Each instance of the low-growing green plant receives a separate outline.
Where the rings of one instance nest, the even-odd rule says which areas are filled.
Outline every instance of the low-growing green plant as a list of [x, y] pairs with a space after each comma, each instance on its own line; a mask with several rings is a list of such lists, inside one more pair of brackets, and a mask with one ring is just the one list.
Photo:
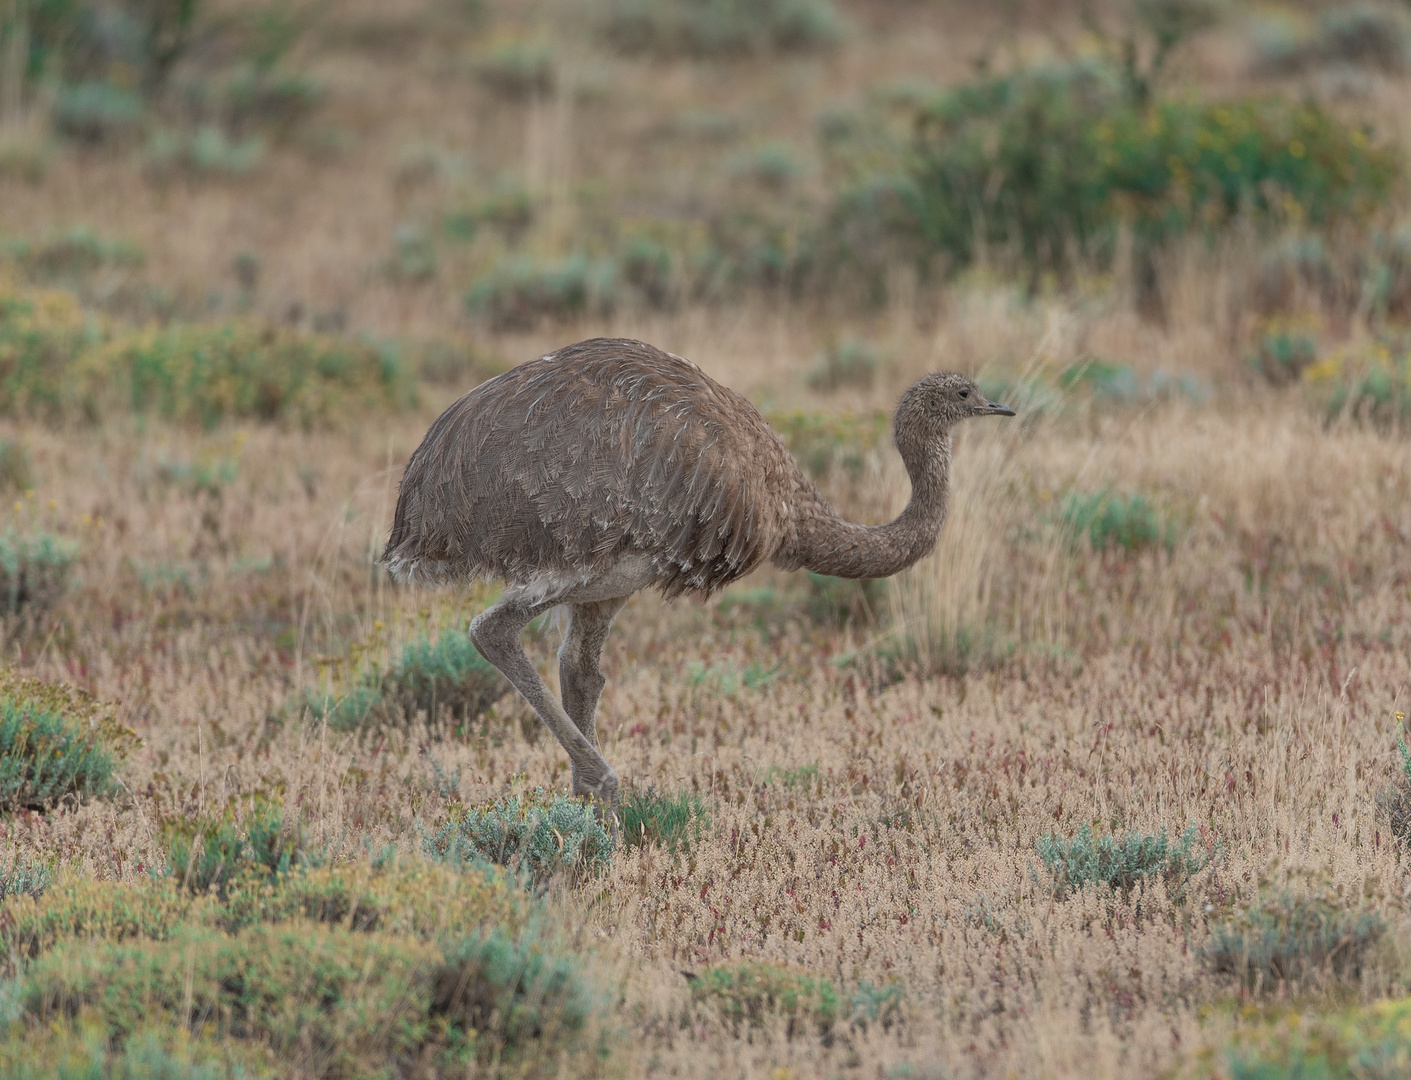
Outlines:
[[72, 569], [79, 550], [76, 542], [45, 532], [18, 534], [10, 527], [0, 534], [0, 616], [33, 625], [52, 612], [67, 590]]
[[240, 821], [230, 812], [217, 819], [203, 821], [185, 818], [167, 825], [163, 833], [167, 848], [167, 874], [196, 893], [215, 892], [223, 896], [233, 881], [252, 876], [263, 879], [286, 874], [295, 866], [306, 865], [311, 861], [297, 828], [285, 829], [283, 807], [275, 804], [256, 803]]
[[33, 484], [30, 457], [26, 447], [16, 439], [0, 438], [0, 487], [22, 492], [31, 488]]
[[88, 228], [80, 226], [65, 231], [42, 236], [37, 239], [8, 241], [0, 251], [7, 258], [13, 260], [32, 279], [47, 281], [71, 281], [108, 267], [140, 267], [145, 261], [145, 253], [140, 246], [125, 240], [111, 240]]
[[888, 416], [881, 412], [860, 415], [849, 413], [836, 414], [795, 411], [787, 412], [770, 410], [766, 414], [767, 421], [784, 439], [790, 451], [815, 478], [824, 479], [837, 467], [856, 477], [861, 474], [868, 453], [883, 445], [889, 429]]
[[306, 425], [331, 419], [354, 405], [401, 407], [410, 400], [413, 388], [396, 352], [368, 344], [234, 323], [211, 327], [178, 326], [143, 331], [115, 338], [80, 368], [90, 385], [86, 408], [95, 409], [97, 400], [112, 400], [111, 394], [132, 410], [210, 426], [223, 419], [296, 420]]
[[61, 802], [107, 796], [116, 790], [116, 767], [135, 737], [131, 731], [118, 725], [109, 710], [80, 691], [7, 672], [0, 673], [0, 811], [11, 812], [24, 808], [48, 809]]
[[1021, 69], [948, 89], [922, 110], [912, 156], [889, 181], [868, 175], [843, 196], [830, 230], [904, 237], [925, 268], [963, 269], [980, 260], [1025, 271], [1034, 290], [1050, 272], [1064, 279], [1080, 266], [1109, 265], [1124, 228], [1134, 241], [1138, 287], [1149, 293], [1156, 288], [1153, 252], [1177, 236], [1214, 233], [1240, 217], [1275, 228], [1293, 222], [1313, 231], [1344, 222], [1365, 223], [1393, 194], [1402, 172], [1394, 151], [1373, 146], [1366, 129], [1348, 125], [1319, 106], [1272, 97], [1205, 102], [1194, 99], [1145, 100], [1118, 64], [1083, 62]]
[[54, 98], [51, 114], [51, 122], [57, 131], [72, 138], [93, 144], [117, 142], [136, 136], [140, 131], [144, 120], [145, 108], [141, 95], [134, 91], [105, 82], [91, 81], [62, 87]]
[[837, 42], [843, 34], [843, 23], [830, 0], [612, 0], [603, 30], [610, 42], [626, 53], [650, 52], [665, 55], [732, 56], [767, 52], [806, 51], [827, 47]]
[[1127, 894], [1150, 878], [1161, 878], [1172, 895], [1179, 895], [1192, 877], [1210, 864], [1214, 854], [1197, 850], [1198, 829], [1193, 824], [1175, 842], [1163, 831], [1154, 835], [1131, 831], [1125, 837], [1095, 836], [1091, 827], [1085, 824], [1072, 839], [1052, 834], [1037, 839], [1034, 848], [1053, 878], [1055, 892], [1060, 898], [1087, 885], [1099, 884]]
[[734, 1029], [761, 1026], [774, 1016], [785, 1019], [787, 1036], [793, 1038], [812, 1032], [827, 1034], [846, 1011], [834, 984], [828, 979], [763, 963], [747, 963], [709, 968], [691, 980], [692, 1000], [713, 1006]]
[[816, 783], [820, 772], [818, 763], [809, 763], [804, 765], [790, 768], [782, 768], [778, 766], [770, 766], [762, 778], [762, 782], [766, 784], [778, 782], [787, 787], [809, 787]]
[[466, 297], [467, 308], [474, 314], [484, 314], [496, 328], [529, 328], [546, 319], [559, 319], [611, 310], [615, 297], [616, 267], [611, 259], [592, 259], [585, 255], [575, 254], [562, 259], [543, 260], [522, 256], [509, 256], [473, 285]]
[[710, 816], [705, 801], [693, 792], [682, 791], [673, 796], [663, 795], [649, 787], [645, 789], [631, 789], [620, 810], [623, 840], [629, 845], [656, 844], [674, 852], [681, 844], [696, 840], [702, 831], [709, 828]]
[[386, 672], [372, 668], [340, 695], [309, 687], [286, 706], [285, 712], [307, 713], [316, 719], [325, 720], [337, 731], [355, 731], [371, 723], [388, 721], [397, 716], [410, 720], [421, 710], [433, 721], [442, 707], [448, 708], [463, 723], [483, 713], [510, 690], [509, 682], [480, 654], [464, 631], [444, 630], [433, 643], [428, 637], [417, 638], [405, 645], [394, 664]]
[[1242, 1026], [1218, 1052], [1232, 1080], [1394, 1080], [1411, 1074], [1411, 1044], [1405, 1036], [1411, 1021], [1411, 1003], [1402, 997], [1323, 1013], [1284, 1008]]
[[550, 797], [540, 790], [530, 797], [515, 792], [485, 807], [456, 807], [447, 821], [423, 839], [424, 850], [431, 858], [459, 863], [483, 861], [509, 867], [537, 888], [564, 874], [572, 881], [591, 875], [607, 866], [615, 847], [613, 838], [590, 805], [561, 795]]
[[1258, 340], [1254, 354], [1249, 359], [1250, 366], [1259, 372], [1270, 383], [1277, 386], [1289, 385], [1298, 381], [1304, 371], [1317, 360], [1317, 343], [1311, 334], [1275, 329], [1266, 333]]
[[1404, 341], [1376, 341], [1358, 350], [1341, 349], [1304, 369], [1303, 381], [1329, 421], [1345, 418], [1379, 427], [1395, 427], [1411, 419], [1411, 349]]
[[1117, 547], [1129, 552], [1153, 546], [1163, 542], [1169, 546], [1173, 539], [1169, 527], [1164, 529], [1156, 510], [1144, 496], [1138, 493], [1122, 494], [1104, 490], [1087, 494], [1073, 493], [1065, 499], [1061, 513], [1062, 523], [1073, 537], [1086, 535], [1093, 550], [1102, 551]]
[[781, 665], [777, 663], [767, 666], [755, 659], [743, 668], [727, 661], [707, 665], [704, 661], [692, 661], [686, 664], [683, 673], [686, 684], [693, 689], [703, 689], [715, 694], [728, 697], [736, 694], [743, 689], [754, 690], [766, 687], [778, 677]]
[[0, 870], [0, 901], [17, 896], [28, 896], [36, 898], [42, 896], [53, 877], [53, 868], [49, 863], [15, 851], [7, 868]]
[[115, 330], [84, 313], [71, 293], [54, 290], [8, 290], [0, 289], [0, 412], [53, 419], [68, 418], [95, 422], [116, 408], [209, 426], [226, 419], [292, 420], [307, 425], [330, 422], [355, 408], [402, 408], [414, 400], [414, 382], [396, 350], [374, 344], [241, 322]]
[[1326, 886], [1305, 891], [1282, 890], [1264, 895], [1257, 903], [1240, 911], [1214, 930], [1203, 955], [1207, 964], [1215, 973], [1233, 976], [1249, 989], [1274, 992], [1282, 984], [1295, 988], [1312, 980], [1334, 979], [1355, 982], [1372, 963], [1390, 928], [1384, 917], [1337, 890]]
[[887, 583], [882, 579], [847, 579], [807, 572], [808, 592], [807, 609], [811, 617], [820, 624], [838, 626], [851, 623], [870, 625], [877, 623], [885, 609]]
[[265, 140], [258, 134], [236, 139], [220, 126], [208, 124], [199, 127], [192, 132], [164, 129], [155, 130], [144, 150], [144, 164], [149, 173], [158, 176], [180, 172], [195, 176], [224, 177], [234, 178], [248, 174], [262, 161], [265, 151]]

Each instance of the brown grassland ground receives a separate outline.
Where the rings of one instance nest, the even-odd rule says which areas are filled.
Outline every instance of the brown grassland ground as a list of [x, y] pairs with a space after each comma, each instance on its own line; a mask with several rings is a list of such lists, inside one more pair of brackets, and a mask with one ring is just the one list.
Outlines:
[[[1267, 388], [1241, 365], [1251, 327], [1220, 264], [1196, 257], [1171, 269], [1166, 323], [1143, 321], [1117, 285], [1029, 301], [984, 276], [871, 313], [758, 299], [496, 331], [464, 314], [460, 296], [489, 252], [451, 250], [428, 281], [396, 280], [378, 271], [399, 225], [432, 222], [504, 171], [522, 175], [549, 208], [534, 244], [586, 227], [580, 188], [643, 204], [709, 199], [731, 149], [674, 142], [665, 124], [689, 109], [732, 116], [734, 144], [806, 137], [818, 109], [887, 80], [956, 81], [998, 29], [979, 5], [876, 3], [848, 6], [853, 35], [821, 58], [727, 61], [622, 59], [594, 45], [573, 5], [493, 3], [486, 28], [452, 33], [439, 6], [348, 0], [318, 10], [302, 62], [328, 89], [314, 123], [342, 150], [279, 144], [248, 178], [152, 183], [131, 153], [64, 149], [39, 184], [0, 180], [0, 234], [27, 237], [81, 223], [144, 246], [143, 279], [164, 287], [188, 318], [232, 311], [234, 256], [256, 251], [262, 268], [252, 316], [445, 343], [501, 367], [598, 332], [639, 336], [684, 355], [773, 410], [885, 410], [912, 378], [935, 368], [1052, 375], [1088, 354], [1196, 377], [1206, 392], [1125, 402], [1073, 393], [1055, 402], [1019, 401], [1018, 420], [974, 422], [958, 437], [952, 514], [937, 552], [845, 618], [810, 617], [807, 583], [767, 570], [708, 603], [634, 598], [609, 641], [599, 727], [604, 753], [627, 785], [700, 795], [709, 821], [690, 846], [620, 849], [602, 876], [549, 890], [544, 914], [614, 997], [600, 1018], [607, 1056], [535, 1065], [564, 1075], [966, 1077], [1228, 1075], [1222, 1046], [1299, 1008], [1330, 1013], [1405, 992], [1402, 940], [1411, 867], [1377, 802], [1397, 778], [1396, 717], [1411, 697], [1411, 446], [1404, 431], [1322, 419], [1300, 388]], [[313, 429], [243, 423], [202, 431], [113, 413], [91, 428], [7, 418], [0, 427], [30, 452], [33, 490], [6, 501], [4, 523], [74, 536], [82, 545], [75, 584], [50, 625], [8, 638], [7, 661], [110, 700], [142, 740], [122, 768], [120, 798], [3, 819], [3, 844], [109, 882], [131, 882], [164, 865], [163, 824], [272, 796], [330, 856], [356, 858], [389, 844], [413, 858], [424, 827], [511, 790], [568, 789], [567, 758], [510, 697], [466, 729], [441, 716], [352, 736], [276, 715], [294, 690], [343, 677], [352, 655], [386, 658], [414, 633], [465, 623], [490, 594], [401, 589], [371, 565], [386, 532], [401, 466], [438, 410], [475, 381], [469, 369], [421, 386], [418, 406]], [[1245, 992], [1202, 959], [1212, 931], [1232, 913], [1281, 886], [1334, 889], [1392, 923], [1391, 944], [1350, 980]], [[827, 1035], [778, 1015], [742, 1027], [694, 1000], [686, 973], [751, 960], [830, 979], [845, 998], [862, 985], [905, 988], [893, 1018]], [[1034, 842], [1088, 826], [1100, 834], [1185, 832], [1214, 860], [1182, 889], [1056, 891]], [[503, 103], [472, 77], [468, 57], [499, 33], [553, 42], [563, 82], [585, 91]], [[1168, 530], [1164, 543], [1098, 551], [1060, 523], [1070, 491], [1140, 491]], [[905, 502], [905, 474], [886, 440], [824, 481], [848, 514], [878, 522]], [[870, 338], [885, 358], [872, 388], [827, 395], [804, 382], [820, 348], [849, 333]], [[1252, 86], [1236, 35], [1218, 35], [1186, 58], [1182, 77], [1219, 89]], [[1355, 106], [1392, 138], [1406, 136], [1405, 82], [1380, 76]], [[164, 462], [227, 462], [233, 478], [214, 495], [165, 480]], [[532, 654], [555, 684], [553, 625], [535, 633]], [[268, 1067], [315, 1076], [314, 1050]], [[463, 164], [419, 171], [418, 146]], [[1039, 33], [1002, 44], [1017, 54], [1048, 47]]]

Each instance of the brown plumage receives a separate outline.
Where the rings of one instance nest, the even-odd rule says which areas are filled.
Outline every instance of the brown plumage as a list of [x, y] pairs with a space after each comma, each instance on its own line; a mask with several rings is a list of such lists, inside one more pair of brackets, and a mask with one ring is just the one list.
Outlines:
[[[431, 584], [497, 577], [510, 586], [504, 598], [470, 624], [474, 643], [520, 690], [571, 754], [575, 791], [615, 803], [617, 778], [595, 747], [595, 711], [603, 680], [597, 663], [610, 623], [632, 592], [656, 586], [667, 598], [688, 591], [706, 595], [745, 575], [768, 559], [781, 567], [849, 577], [887, 577], [930, 553], [945, 519], [953, 424], [974, 415], [1014, 415], [983, 397], [968, 378], [948, 372], [926, 377], [904, 394], [895, 419], [896, 443], [912, 481], [912, 498], [900, 517], [885, 526], [864, 526], [844, 521], [811, 483], [757, 410], [742, 396], [712, 380], [692, 363], [638, 341], [593, 338], [524, 364], [466, 393], [437, 419], [406, 467], [384, 562], [399, 579]], [[518, 644], [524, 623], [558, 603], [570, 606], [573, 615], [560, 657], [563, 706], [553, 699]]]

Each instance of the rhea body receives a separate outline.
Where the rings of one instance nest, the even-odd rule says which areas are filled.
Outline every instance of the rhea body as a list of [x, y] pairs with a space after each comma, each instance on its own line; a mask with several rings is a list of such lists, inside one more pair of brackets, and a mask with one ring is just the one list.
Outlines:
[[[984, 397], [969, 379], [953, 372], [928, 375], [904, 393], [896, 413], [893, 434], [913, 487], [908, 505], [892, 523], [869, 527], [844, 520], [805, 475], [780, 438], [746, 398], [712, 380], [693, 363], [636, 340], [592, 338], [529, 362], [482, 384], [455, 402], [437, 419], [406, 466], [384, 562], [397, 579], [427, 585], [495, 578], [508, 584], [501, 600], [471, 621], [470, 635], [477, 648], [522, 695], [570, 755], [573, 791], [616, 807], [618, 778], [597, 748], [595, 716], [604, 681], [599, 660], [611, 624], [632, 593], [656, 587], [668, 598], [688, 592], [706, 597], [765, 563], [847, 578], [885, 578], [911, 565], [932, 551], [946, 517], [953, 425], [971, 416], [1015, 414]], [[559, 656], [562, 703], [556, 700], [522, 649], [520, 634], [530, 619], [559, 604], [570, 609], [568, 629]]]

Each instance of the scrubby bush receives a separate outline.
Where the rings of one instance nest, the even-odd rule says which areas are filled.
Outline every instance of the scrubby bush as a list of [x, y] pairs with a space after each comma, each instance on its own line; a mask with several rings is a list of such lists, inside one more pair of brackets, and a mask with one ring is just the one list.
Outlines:
[[216, 124], [204, 124], [191, 131], [172, 129], [155, 130], [143, 151], [144, 166], [151, 175], [158, 177], [181, 172], [196, 176], [237, 177], [247, 174], [259, 164], [264, 154], [264, 140], [257, 135], [236, 139]]
[[140, 131], [144, 117], [145, 107], [141, 96], [136, 92], [107, 83], [93, 81], [62, 87], [56, 96], [52, 107], [51, 120], [56, 130], [71, 137], [93, 144], [113, 142], [134, 136]]
[[562, 796], [548, 797], [540, 790], [532, 798], [513, 793], [488, 806], [457, 808], [443, 825], [424, 838], [424, 849], [431, 858], [459, 863], [482, 861], [510, 867], [536, 886], [542, 886], [555, 876], [567, 875], [572, 881], [593, 874], [607, 865], [614, 849], [614, 840], [589, 804]]
[[78, 543], [46, 532], [19, 534], [11, 527], [0, 535], [0, 616], [19, 625], [34, 627], [55, 609], [67, 590], [72, 569], [78, 553]]
[[1340, 349], [1304, 369], [1302, 374], [1304, 383], [1329, 420], [1347, 418], [1381, 427], [1393, 427], [1411, 419], [1411, 348], [1403, 341], [1375, 341], [1363, 347]]
[[10, 897], [27, 896], [35, 898], [41, 897], [53, 878], [53, 868], [49, 863], [15, 852], [8, 867], [0, 872], [0, 902]]
[[1411, 1045], [1405, 1034], [1411, 1027], [1411, 1000], [1396, 998], [1324, 1013], [1281, 1008], [1244, 1025], [1218, 1053], [1226, 1067], [1220, 1072], [1234, 1080], [1392, 1080], [1411, 1075]]
[[1063, 277], [1082, 267], [1107, 265], [1117, 250], [1120, 229], [1130, 230], [1137, 258], [1138, 286], [1154, 289], [1152, 253], [1177, 236], [1214, 232], [1239, 218], [1279, 226], [1294, 222], [1312, 230], [1344, 222], [1364, 223], [1389, 200], [1402, 174], [1396, 152], [1373, 146], [1365, 130], [1347, 125], [1315, 105], [1264, 97], [1209, 103], [1187, 99], [1139, 101], [1119, 71], [1100, 62], [1021, 70], [950, 89], [920, 111], [913, 156], [894, 179], [870, 178], [844, 196], [829, 228], [833, 234], [888, 235], [905, 238], [923, 265], [962, 269], [981, 259], [1025, 271], [1033, 288], [1051, 271]]
[[879, 621], [885, 608], [886, 596], [886, 584], [884, 579], [849, 579], [817, 574], [810, 571], [805, 575], [808, 586], [806, 609], [812, 619], [821, 625], [841, 626], [849, 624], [870, 625]]
[[604, 28], [608, 40], [626, 53], [650, 52], [664, 55], [733, 56], [770, 52], [805, 51], [827, 47], [841, 39], [843, 23], [830, 0], [612, 0]]
[[531, 328], [544, 319], [563, 319], [589, 313], [599, 313], [612, 309], [615, 296], [616, 267], [611, 259], [591, 259], [585, 255], [577, 254], [555, 260], [543, 260], [520, 256], [509, 256], [473, 285], [466, 297], [467, 308], [474, 314], [484, 314], [495, 328]]
[[889, 430], [889, 421], [886, 413], [861, 414], [769, 411], [766, 416], [769, 423], [783, 438], [789, 450], [806, 470], [817, 479], [824, 479], [837, 468], [855, 477], [860, 475], [869, 453], [882, 446]]
[[1119, 548], [1131, 552], [1163, 543], [1170, 544], [1172, 539], [1170, 529], [1163, 527], [1156, 510], [1145, 497], [1138, 493], [1124, 494], [1104, 490], [1087, 494], [1071, 493], [1062, 504], [1061, 520], [1068, 533], [1075, 538], [1086, 535], [1092, 548], [1097, 551]]
[[128, 241], [108, 239], [88, 228], [76, 228], [30, 240], [12, 240], [3, 245], [3, 255], [18, 264], [30, 278], [42, 280], [73, 280], [107, 267], [140, 267], [145, 261], [145, 253], [141, 247]]
[[175, 326], [165, 329], [149, 329], [116, 337], [79, 366], [86, 385], [85, 407], [92, 411], [115, 399], [136, 412], [157, 414], [169, 419], [210, 426], [224, 419], [295, 420], [305, 425], [329, 421], [355, 407], [402, 406], [411, 396], [409, 377], [395, 352], [373, 345], [240, 323], [212, 326]]
[[233, 878], [224, 890], [195, 893], [171, 875], [144, 876], [133, 882], [102, 882], [66, 870], [43, 895], [9, 897], [0, 930], [10, 1007], [0, 1019], [0, 1076], [15, 1062], [70, 1061], [89, 1039], [104, 1050], [102, 1059], [118, 1070], [151, 1042], [165, 1047], [175, 1031], [190, 1033], [187, 1055], [217, 1043], [223, 1062], [267, 1062], [272, 1050], [304, 1076], [377, 1076], [411, 1059], [459, 1072], [478, 1064], [536, 1071], [543, 1062], [560, 1069], [585, 1047], [580, 1034], [605, 1001], [583, 972], [583, 963], [531, 928], [534, 903], [497, 872], [388, 857], [307, 869], [297, 863], [285, 872]]
[[117, 724], [110, 711], [79, 691], [6, 672], [0, 674], [0, 811], [12, 812], [22, 808], [48, 809], [63, 801], [109, 796], [116, 788], [115, 770], [135, 736]]
[[415, 639], [404, 646], [396, 662], [385, 672], [373, 668], [339, 697], [322, 690], [308, 689], [285, 710], [306, 711], [316, 719], [326, 719], [334, 730], [353, 731], [374, 722], [384, 722], [399, 716], [408, 720], [423, 710], [432, 721], [442, 706], [449, 708], [463, 723], [481, 714], [510, 690], [509, 682], [480, 654], [464, 631], [443, 631], [434, 643], [427, 637]]
[[1312, 980], [1336, 979], [1356, 982], [1372, 962], [1389, 929], [1386, 919], [1336, 890], [1324, 887], [1305, 892], [1285, 890], [1265, 895], [1257, 904], [1237, 912], [1223, 925], [1216, 928], [1203, 954], [1213, 972], [1233, 976], [1251, 990], [1275, 991], [1280, 985], [1297, 986]]
[[1271, 329], [1258, 339], [1254, 353], [1249, 359], [1248, 363], [1273, 385], [1280, 386], [1296, 382], [1302, 374], [1317, 358], [1317, 344], [1312, 335], [1275, 327]]
[[355, 407], [402, 407], [412, 401], [414, 386], [396, 351], [368, 343], [239, 322], [116, 330], [84, 314], [71, 293], [41, 290], [0, 290], [0, 413], [97, 421], [115, 407], [208, 426], [227, 419], [292, 420], [308, 425], [333, 421]]
[[1393, 786], [1377, 795], [1378, 812], [1390, 829], [1393, 835], [1404, 844], [1411, 845], [1411, 752], [1402, 733], [1398, 731], [1397, 738], [1400, 767]]
[[1055, 892], [1060, 898], [1087, 885], [1099, 884], [1127, 894], [1148, 879], [1161, 878], [1173, 895], [1183, 891], [1187, 882], [1210, 863], [1212, 854], [1196, 850], [1197, 828], [1192, 824], [1177, 841], [1172, 841], [1164, 831], [1154, 835], [1131, 831], [1125, 837], [1095, 836], [1091, 827], [1084, 825], [1072, 839], [1053, 834], [1039, 838], [1035, 843], [1035, 850], [1054, 879]]
[[649, 787], [645, 789], [634, 788], [627, 794], [620, 811], [623, 839], [628, 845], [656, 844], [674, 852], [681, 844], [695, 840], [703, 830], [709, 827], [709, 813], [703, 798], [691, 792], [680, 792], [673, 796], [664, 795]]
[[167, 825], [164, 834], [167, 850], [167, 874], [197, 893], [216, 892], [223, 895], [232, 881], [253, 876], [260, 878], [276, 877], [310, 861], [297, 828], [285, 829], [282, 806], [258, 803], [239, 821], [229, 812], [220, 818], [205, 821], [185, 818]]

